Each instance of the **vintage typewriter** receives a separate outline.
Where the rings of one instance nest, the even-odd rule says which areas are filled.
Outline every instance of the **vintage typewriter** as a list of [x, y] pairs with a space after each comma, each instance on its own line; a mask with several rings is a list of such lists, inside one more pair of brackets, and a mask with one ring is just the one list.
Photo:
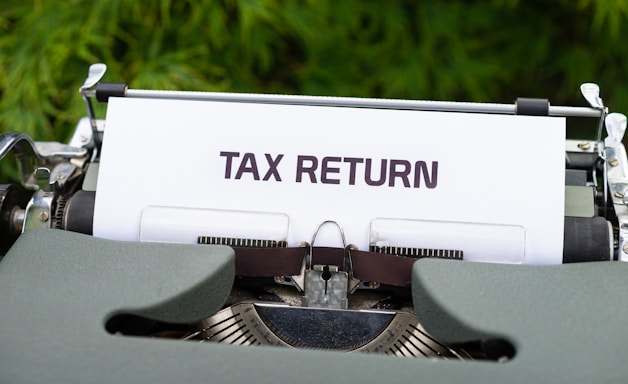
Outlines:
[[[107, 67], [95, 63], [80, 91], [87, 110], [68, 144], [35, 141], [21, 132], [0, 135], [0, 159], [11, 153], [17, 161], [22, 183], [0, 185], [0, 314], [0, 382], [62, 381], [67, 382], [173, 381], [270, 382], [289, 380], [300, 382], [444, 381], [449, 382], [615, 381], [627, 376], [628, 337], [624, 329], [628, 313], [628, 216], [628, 161], [622, 141], [627, 123], [624, 115], [607, 111], [596, 84], [585, 83], [579, 88], [589, 107], [553, 107], [547, 100], [519, 98], [514, 105], [498, 104], [135, 90], [122, 83], [100, 83]], [[505, 189], [486, 202], [501, 225], [485, 225], [482, 217], [446, 196], [451, 205], [421, 208], [429, 219], [414, 216], [400, 220], [378, 217], [367, 224], [365, 242], [355, 245], [351, 218], [357, 211], [348, 211], [344, 221], [331, 216], [309, 222], [309, 233], [290, 237], [302, 216], [321, 209], [324, 192], [289, 192], [276, 198], [266, 196], [266, 184], [287, 179], [284, 167], [289, 155], [226, 149], [212, 158], [225, 182], [247, 181], [221, 193], [213, 182], [203, 186], [188, 177], [209, 170], [196, 166], [196, 137], [189, 137], [159, 109], [174, 105], [174, 114], [186, 115], [188, 106], [217, 105], [209, 120], [269, 109], [252, 119], [278, 121], [277, 110], [287, 115], [300, 108], [313, 108], [296, 119], [317, 120], [320, 114], [341, 112], [369, 120], [423, 113], [427, 120], [455, 115], [456, 122], [480, 118], [469, 130], [491, 124], [485, 116], [508, 117], [494, 124], [533, 125], [564, 118], [586, 120], [595, 132], [590, 140], [562, 139], [559, 154], [547, 155], [543, 135], [530, 142], [477, 140], [481, 145], [467, 153], [484, 153], [492, 163], [480, 167], [478, 187]], [[331, 143], [328, 157], [300, 154], [295, 161], [297, 187], [382, 185], [389, 200], [404, 199], [395, 187], [428, 191], [443, 182], [449, 170], [445, 161], [385, 159], [379, 154], [334, 156]], [[230, 140], [243, 133], [222, 121], [209, 127], [208, 141]], [[278, 207], [295, 199], [294, 214], [279, 214], [268, 208], [250, 209], [271, 200]], [[548, 219], [561, 236], [550, 245], [542, 238], [546, 210]], [[434, 142], [435, 153], [460, 154], [450, 142]], [[106, 119], [95, 116], [93, 102], [109, 103]], [[459, 184], [459, 194], [488, 193], [468, 184]], [[353, 193], [332, 209], [339, 210], [362, 195]], [[535, 232], [519, 222], [520, 216], [539, 224]], [[293, 145], [301, 133], [294, 136], [281, 137], [279, 145]], [[124, 131], [126, 125], [141, 126], [137, 137]], [[144, 121], [146, 104], [153, 119]], [[546, 165], [559, 173], [546, 176]], [[150, 131], [161, 123], [166, 131]], [[546, 196], [552, 200], [536, 208]], [[521, 170], [529, 161], [531, 172]]]

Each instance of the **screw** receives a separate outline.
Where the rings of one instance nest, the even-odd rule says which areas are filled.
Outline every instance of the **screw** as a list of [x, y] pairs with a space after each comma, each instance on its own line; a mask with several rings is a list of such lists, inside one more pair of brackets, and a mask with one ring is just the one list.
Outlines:
[[47, 222], [49, 218], [49, 214], [46, 212], [43, 211], [39, 213], [38, 217], [41, 222]]
[[614, 197], [621, 199], [624, 197], [624, 193], [618, 191], [614, 193]]
[[583, 142], [578, 144], [578, 148], [585, 151], [591, 149], [591, 144], [588, 142]]
[[65, 179], [66, 176], [63, 174], [57, 174], [55, 177], [56, 180], [61, 180]]
[[622, 248], [623, 252], [627, 254], [628, 254], [628, 244], [624, 244]]
[[619, 164], [619, 160], [616, 158], [613, 158], [609, 159], [608, 163], [613, 167], [617, 166]]
[[370, 281], [372, 282], [368, 282], [368, 287], [372, 289], [376, 289], [379, 288], [380, 284], [378, 282], [374, 282]]
[[281, 283], [285, 283], [285, 281], [286, 281], [284, 276], [275, 276], [274, 279], [275, 282], [281, 284]]
[[86, 135], [80, 135], [80, 141], [84, 143], [88, 141], [88, 136]]

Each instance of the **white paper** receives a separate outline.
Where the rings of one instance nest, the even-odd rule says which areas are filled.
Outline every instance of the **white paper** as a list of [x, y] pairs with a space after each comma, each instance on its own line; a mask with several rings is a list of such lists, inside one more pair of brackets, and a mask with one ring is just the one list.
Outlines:
[[[153, 206], [245, 211], [286, 214], [289, 218], [289, 246], [311, 240], [318, 225], [325, 220], [334, 220], [343, 228], [347, 242], [367, 250], [371, 220], [380, 218], [407, 219], [520, 226], [525, 229], [525, 263], [539, 264], [560, 263], [562, 258], [564, 207], [564, 165], [565, 119], [561, 118], [329, 107], [125, 98], [110, 98], [100, 166], [94, 220], [94, 236], [138, 242], [141, 216], [144, 207]], [[383, 185], [369, 185], [365, 180], [366, 163], [371, 162], [371, 180], [378, 180], [382, 160], [398, 174], [392, 181], [388, 174]], [[342, 246], [339, 234], [326, 229], [317, 235], [315, 245]], [[314, 158], [319, 164], [313, 171]]]
[[285, 214], [218, 210], [212, 209], [148, 206], [146, 206], [142, 211], [140, 222], [140, 229], [139, 240], [145, 242], [180, 243], [197, 243], [200, 236], [258, 240], [287, 241], [289, 226], [289, 217]]

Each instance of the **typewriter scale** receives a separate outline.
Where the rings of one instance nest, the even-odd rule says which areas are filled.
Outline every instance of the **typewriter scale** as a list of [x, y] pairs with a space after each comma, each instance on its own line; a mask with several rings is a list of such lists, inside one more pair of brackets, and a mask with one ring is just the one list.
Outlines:
[[[0, 135], [0, 158], [13, 151], [20, 170], [21, 184], [0, 185], [0, 268], [0, 381], [29, 382], [47, 379], [70, 382], [184, 380], [206, 379], [209, 371], [223, 382], [261, 381], [273, 383], [291, 376], [302, 381], [449, 381], [610, 381], [628, 376], [625, 360], [628, 338], [621, 329], [628, 312], [627, 266], [628, 162], [622, 141], [627, 117], [607, 110], [594, 83], [583, 84], [580, 90], [590, 107], [557, 107], [538, 99], [518, 99], [514, 105], [392, 100], [132, 90], [124, 84], [99, 83], [107, 67], [95, 63], [80, 91], [89, 115], [79, 122], [70, 143], [36, 142], [20, 132]], [[177, 105], [181, 114], [196, 103], [217, 103], [227, 116], [231, 108], [249, 113], [257, 108], [312, 108], [316, 112], [368, 114], [373, 121], [391, 111], [457, 118], [489, 125], [489, 116], [555, 125], [555, 118], [589, 117], [598, 133], [592, 140], [564, 140], [564, 149], [533, 164], [559, 161], [560, 188], [547, 194], [558, 198], [561, 238], [549, 245], [538, 232], [546, 230], [541, 219], [510, 212], [496, 212], [490, 222], [465, 218], [460, 207], [438, 219], [439, 211], [424, 207], [425, 216], [395, 219], [377, 213], [358, 230], [368, 232], [363, 243], [341, 214], [311, 223], [301, 234], [299, 212], [277, 209], [289, 198], [263, 199], [249, 204], [271, 204], [258, 210], [230, 205], [229, 196], [217, 198], [223, 204], [203, 206], [184, 191], [173, 191], [173, 199], [186, 200], [179, 207], [154, 198], [141, 185], [128, 185], [143, 167], [160, 164], [150, 148], [152, 138], [144, 136], [142, 145], [133, 141], [133, 135], [118, 134], [123, 108], [141, 112], [133, 100], [153, 106]], [[292, 164], [289, 151], [260, 153], [231, 150], [216, 151], [217, 170], [225, 183], [287, 180], [286, 168], [296, 170], [296, 182], [318, 188], [324, 184], [390, 187], [384, 193], [404, 199], [394, 186], [426, 192], [445, 182], [446, 162], [427, 157], [408, 161], [381, 153], [319, 156], [300, 152]], [[92, 106], [93, 99], [110, 104], [106, 121], [97, 119]], [[128, 201], [136, 194], [145, 206], [129, 208], [124, 192], [115, 199], [112, 192], [128, 190]], [[135, 166], [125, 147], [154, 160]], [[171, 155], [182, 156], [196, 145], [183, 137], [181, 153], [173, 147]], [[146, 124], [153, 128], [167, 115], [164, 111]], [[165, 177], [156, 189], [175, 189]], [[253, 189], [249, 183], [247, 193], [265, 195], [265, 188]], [[555, 179], [537, 168], [532, 175]], [[549, 211], [553, 201], [532, 209]], [[543, 193], [541, 184], [524, 193]], [[349, 211], [350, 222], [359, 222], [359, 215]], [[133, 176], [115, 175], [123, 167]], [[542, 250], [560, 245], [562, 252]], [[230, 140], [227, 133], [213, 141]], [[156, 178], [147, 170], [147, 181]]]

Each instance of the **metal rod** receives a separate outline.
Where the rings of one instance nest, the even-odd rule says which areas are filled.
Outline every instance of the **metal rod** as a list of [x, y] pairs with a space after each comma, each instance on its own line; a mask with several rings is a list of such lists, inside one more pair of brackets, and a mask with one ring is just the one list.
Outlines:
[[85, 92], [82, 91], [81, 94], [84, 100], [86, 107], [91, 128], [92, 132], [92, 136], [94, 143], [95, 151], [99, 151], [102, 145], [102, 142], [99, 135], [97, 126], [95, 113], [92, 105], [91, 98], [88, 97]]
[[[282, 95], [206, 92], [145, 90], [135, 89], [128, 89], [126, 96], [134, 98], [169, 99], [231, 102], [322, 106], [392, 109], [478, 113], [497, 114], [515, 114], [516, 106], [513, 104], [433, 101], [362, 98], [314, 96]], [[564, 117], [600, 117], [600, 110], [588, 107], [549, 106], [549, 116]]]

